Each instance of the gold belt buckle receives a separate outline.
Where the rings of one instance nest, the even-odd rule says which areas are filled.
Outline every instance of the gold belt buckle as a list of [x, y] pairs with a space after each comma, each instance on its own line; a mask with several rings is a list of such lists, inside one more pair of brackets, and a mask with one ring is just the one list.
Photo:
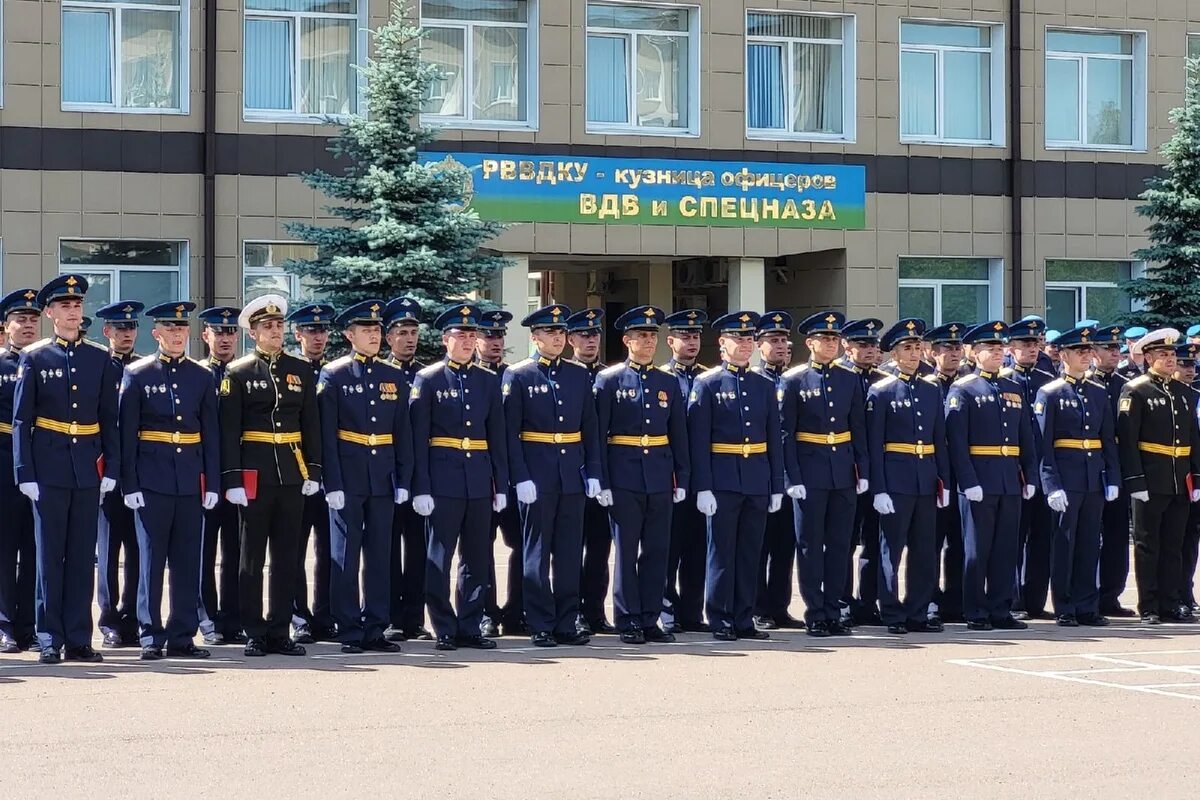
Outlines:
[[751, 450], [751, 445], [748, 443], [744, 443], [741, 447], [741, 453], [744, 458], [749, 457]]
[[827, 436], [827, 444], [832, 445], [836, 443], [836, 436], [834, 432], [829, 432]]
[[1083, 439], [1082, 442], [1082, 449], [1085, 450], [1089, 450], [1090, 448], [1090, 443], [1088, 439]]
[[553, 435], [553, 440], [555, 444], [561, 444], [563, 440], [563, 434], [559, 432], [555, 432]]
[[641, 445], [643, 447], [647, 447], [649, 443], [649, 435], [643, 434], [640, 439]]
[[69, 425], [69, 435], [76, 435], [78, 431], [78, 424], [73, 421]]
[[915, 453], [921, 458], [925, 453], [925, 447], [922, 442], [918, 442], [915, 446]]
[[177, 430], [171, 434], [171, 439], [172, 443], [179, 444], [181, 435]]
[[376, 434], [372, 433], [367, 436], [367, 440], [368, 446], [375, 446], [377, 441], [376, 438]]
[[1000, 450], [1001, 456], [1009, 456], [1009, 449], [1007, 445], [1001, 445]]
[[461, 449], [465, 451], [470, 449], [471, 442], [471, 438], [463, 438], [461, 441]]

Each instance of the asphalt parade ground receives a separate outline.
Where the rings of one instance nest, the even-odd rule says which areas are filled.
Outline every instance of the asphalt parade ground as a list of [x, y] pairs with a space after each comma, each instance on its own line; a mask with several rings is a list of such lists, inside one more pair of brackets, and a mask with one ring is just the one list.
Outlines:
[[1116, 619], [1108, 629], [1064, 629], [1036, 620], [1027, 631], [975, 633], [951, 624], [945, 633], [890, 636], [881, 628], [859, 628], [852, 638], [811, 639], [801, 631], [776, 631], [768, 642], [719, 643], [702, 634], [682, 635], [676, 644], [629, 646], [603, 635], [585, 647], [534, 648], [526, 638], [503, 638], [497, 651], [435, 653], [432, 642], [407, 642], [399, 654], [342, 655], [336, 644], [309, 645], [307, 658], [243, 658], [240, 647], [216, 647], [210, 660], [139, 662], [136, 648], [104, 652], [104, 663], [40, 667], [33, 653], [0, 658], [0, 797], [165, 797], [640, 798], [1038, 798], [1183, 797], [1195, 794], [1194, 736], [1200, 719], [1200, 626], [1148, 625]]

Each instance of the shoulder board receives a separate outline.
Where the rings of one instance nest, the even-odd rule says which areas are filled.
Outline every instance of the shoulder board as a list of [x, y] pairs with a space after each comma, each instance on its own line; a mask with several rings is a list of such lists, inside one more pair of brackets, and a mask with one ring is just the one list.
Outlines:
[[1049, 372], [1043, 369], [1035, 367], [1034, 370], [1046, 376], [1053, 378], [1058, 377], [1053, 373]]
[[860, 371], [855, 367], [844, 363], [840, 360], [839, 360], [835, 362], [834, 361], [834, 365], [855, 375], [861, 375]]
[[723, 370], [723, 367], [713, 367], [705, 370], [696, 377], [701, 378], [707, 377], [718, 374]]
[[34, 342], [25, 347], [22, 352], [28, 353], [45, 346], [51, 342], [51, 338], [47, 337]]
[[1010, 378], [1014, 373], [1014, 369], [1011, 367], [1002, 367], [997, 374], [1001, 377]]
[[604, 368], [598, 373], [598, 376], [610, 376], [618, 374], [622, 370], [626, 368], [624, 362], [620, 362]]
[[1150, 376], [1145, 373], [1127, 381], [1127, 386], [1139, 386], [1148, 383], [1150, 380]]
[[82, 340], [83, 344], [89, 345], [106, 353], [108, 353], [108, 347], [92, 340], [86, 338]]
[[875, 381], [872, 388], [879, 387], [883, 387], [899, 380], [898, 376], [884, 373], [879, 379]]
[[474, 363], [472, 366], [476, 368], [494, 376], [498, 374], [496, 371], [491, 368], [480, 363]]
[[932, 384], [938, 383], [938, 378], [936, 373], [927, 373], [927, 374], [920, 376], [920, 380]]
[[587, 371], [587, 367], [582, 364], [568, 359], [563, 359], [560, 363], [571, 369], [577, 369]]
[[809, 366], [806, 362], [805, 364], [801, 364], [791, 369], [784, 373], [784, 377], [787, 377], [799, 374], [809, 369]]
[[227, 368], [230, 369], [247, 365], [255, 362], [257, 358], [256, 354], [250, 353], [243, 356], [230, 362]]
[[663, 364], [658, 367], [658, 370], [665, 373], [670, 375], [674, 375], [675, 373], [673, 368], [667, 364]]
[[427, 377], [438, 374], [445, 366], [445, 361], [439, 361], [418, 370], [417, 375], [419, 375]]
[[751, 372], [757, 374], [762, 374], [763, 368], [761, 364], [757, 364], [749, 368]]
[[697, 363], [696, 366], [698, 370], [702, 371], [706, 371], [710, 369], [710, 367]]
[[1044, 390], [1056, 390], [1067, 385], [1065, 379], [1061, 378], [1057, 378], [1045, 384], [1042, 388]]
[[[534, 362], [533, 358], [527, 358], [522, 360], [511, 365], [508, 369], [514, 369], [519, 367], [523, 367]], [[476, 365], [479, 366], [479, 364]]]
[[1089, 377], [1084, 382], [1095, 387], [1106, 390], [1107, 388], [1105, 385]]
[[158, 358], [155, 354], [150, 356], [143, 356], [131, 362], [127, 367], [131, 369], [136, 368], [143, 368], [155, 362]]
[[565, 362], [587, 369], [589, 365], [587, 365], [575, 358], [564, 359]]
[[200, 367], [207, 369], [208, 367], [207, 363], [193, 357], [187, 356], [186, 360], [191, 362]]
[[323, 365], [330, 368], [340, 367], [350, 363], [352, 357], [349, 355], [345, 355]]
[[970, 373], [960, 378], [956, 379], [952, 384], [952, 386], [958, 386], [965, 385], [978, 378], [979, 377], [977, 373]]

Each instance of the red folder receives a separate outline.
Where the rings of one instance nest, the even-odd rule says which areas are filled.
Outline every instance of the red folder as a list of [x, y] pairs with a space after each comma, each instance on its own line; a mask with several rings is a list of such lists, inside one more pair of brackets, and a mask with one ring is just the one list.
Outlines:
[[1190, 499], [1191, 494], [1194, 489], [1194, 479], [1192, 473], [1189, 472], [1186, 476], [1185, 481], [1188, 494]]
[[258, 483], [258, 471], [255, 469], [242, 469], [243, 477], [243, 484], [248, 500], [252, 500], [256, 499]]
[[202, 501], [206, 491], [206, 480], [205, 475], [202, 471], [199, 476], [200, 480], [200, 494]]
[[105, 477], [105, 464], [106, 466], [105, 458], [102, 453], [96, 460], [96, 466], [99, 478], [102, 479]]

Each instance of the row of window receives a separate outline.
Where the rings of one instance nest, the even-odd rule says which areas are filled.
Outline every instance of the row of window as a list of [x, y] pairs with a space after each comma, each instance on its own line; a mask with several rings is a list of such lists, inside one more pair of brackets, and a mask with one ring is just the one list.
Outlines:
[[[699, 8], [590, 1], [587, 5], [586, 56], [586, 118], [589, 131], [679, 135], [699, 135], [700, 57]], [[62, 0], [62, 100], [65, 110], [188, 114], [190, 0]], [[282, 120], [355, 114], [360, 106], [356, 67], [364, 60], [367, 0], [245, 0], [243, 24], [243, 106], [246, 119]], [[531, 128], [537, 126], [537, 12], [537, 0], [421, 0], [421, 23], [427, 32], [423, 56], [440, 68], [423, 105], [424, 121], [439, 125]], [[748, 138], [855, 140], [856, 16], [749, 11], [746, 16], [745, 115]], [[1005, 144], [1005, 25], [915, 20], [900, 22], [899, 101], [900, 137], [903, 142], [983, 146]], [[1048, 147], [1145, 149], [1146, 33], [1047, 28], [1045, 32], [1045, 142]], [[1188, 55], [1200, 54], [1200, 36], [1188, 36]]]

